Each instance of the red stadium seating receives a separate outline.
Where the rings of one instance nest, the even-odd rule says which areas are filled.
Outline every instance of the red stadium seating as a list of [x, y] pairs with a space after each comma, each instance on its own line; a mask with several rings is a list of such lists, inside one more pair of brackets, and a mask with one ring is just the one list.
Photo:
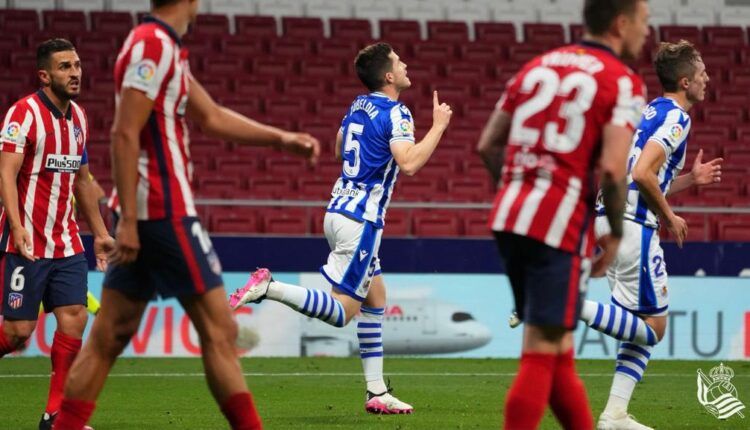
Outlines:
[[304, 210], [300, 210], [295, 208], [280, 208], [278, 209], [267, 209], [262, 211], [262, 216], [263, 232], [267, 234], [278, 235], [297, 235], [309, 233], [309, 219]]
[[116, 35], [121, 37], [125, 37], [133, 27], [133, 18], [132, 14], [125, 12], [91, 12], [90, 15], [92, 32], [93, 30], [100, 34], [107, 34]]
[[535, 24], [527, 23], [523, 27], [525, 37], [524, 40], [524, 44], [550, 46], [560, 45], [561, 42], [565, 40], [565, 32], [563, 26], [559, 24]]
[[283, 33], [285, 37], [308, 40], [321, 39], [324, 37], [324, 28], [322, 20], [318, 18], [285, 17], [284, 17], [282, 17], [282, 23]]
[[500, 23], [478, 22], [475, 25], [476, 40], [486, 43], [496, 44], [501, 46], [516, 43], [517, 41], [515, 27], [509, 23]]
[[723, 27], [706, 26], [702, 28], [703, 34], [706, 45], [713, 47], [719, 47], [734, 48], [739, 46], [746, 45], [746, 40], [742, 27]]
[[403, 42], [412, 43], [421, 40], [420, 28], [418, 21], [404, 20], [380, 20], [380, 38], [391, 43]]
[[465, 22], [453, 22], [431, 21], [427, 23], [428, 39], [436, 42], [457, 43], [464, 43], [469, 41], [468, 28]]
[[275, 17], [267, 16], [238, 16], [235, 17], [236, 34], [245, 36], [251, 39], [272, 39], [277, 37], [277, 27]]
[[338, 39], [362, 42], [372, 39], [372, 30], [370, 21], [363, 19], [347, 19], [333, 18], [330, 20], [331, 34], [331, 39]]
[[454, 237], [461, 234], [461, 227], [456, 214], [452, 212], [444, 211], [414, 211], [414, 234], [418, 236], [427, 237]]
[[217, 15], [199, 14], [192, 31], [193, 34], [203, 36], [225, 36], [229, 34], [229, 18], [225, 15]]
[[26, 10], [0, 9], [0, 29], [2, 29], [4, 34], [33, 34], [39, 31], [39, 16], [35, 10]]
[[258, 209], [253, 207], [226, 207], [218, 206], [210, 208], [209, 215], [209, 224], [212, 231], [218, 233], [254, 233], [259, 232], [259, 220]]
[[44, 24], [44, 30], [48, 32], [85, 32], [87, 28], [86, 16], [83, 12], [75, 11], [48, 11], [43, 12], [42, 16]]

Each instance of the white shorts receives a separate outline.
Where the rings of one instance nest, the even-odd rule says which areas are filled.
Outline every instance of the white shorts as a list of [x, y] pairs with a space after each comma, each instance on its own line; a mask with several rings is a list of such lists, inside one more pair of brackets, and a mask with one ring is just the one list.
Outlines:
[[[652, 316], [663, 316], [668, 314], [668, 291], [667, 286], [668, 276], [659, 237], [657, 230], [629, 220], [623, 220], [623, 237], [616, 258], [607, 271], [607, 277], [612, 293], [612, 302], [638, 314], [646, 314]], [[606, 217], [599, 215], [596, 219], [595, 228], [596, 236], [600, 237], [610, 231], [609, 225]]]
[[382, 233], [382, 228], [377, 228], [370, 222], [360, 222], [347, 217], [342, 214], [327, 212], [324, 219], [324, 233], [331, 250], [326, 264], [319, 269], [325, 278], [337, 289], [360, 301], [364, 301], [367, 296], [372, 277], [380, 274], [381, 272], [378, 254]]

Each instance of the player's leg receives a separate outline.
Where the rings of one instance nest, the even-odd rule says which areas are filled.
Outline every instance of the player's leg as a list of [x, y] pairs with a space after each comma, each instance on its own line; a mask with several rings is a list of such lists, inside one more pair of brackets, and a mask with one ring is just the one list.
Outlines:
[[386, 302], [386, 291], [385, 286], [378, 263], [376, 263], [375, 275], [370, 283], [368, 294], [361, 307], [357, 325], [357, 330], [360, 352], [366, 384], [366, 397], [365, 408], [368, 412], [378, 414], [408, 414], [413, 412], [413, 407], [409, 404], [402, 401], [391, 394], [391, 389], [386, 384], [383, 377], [383, 359], [384, 351], [383, 347], [382, 326], [384, 318]]
[[237, 325], [226, 303], [224, 288], [213, 288], [205, 294], [181, 297], [180, 302], [193, 323], [200, 339], [202, 355], [207, 380], [210, 390], [233, 429], [261, 429], [261, 423], [245, 381], [235, 348], [237, 333]]
[[0, 326], [0, 358], [24, 346], [36, 327], [40, 305], [44, 292], [46, 271], [42, 260], [32, 262], [16, 254], [4, 254], [0, 260], [0, 292], [2, 293], [0, 307], [4, 319]]
[[505, 428], [536, 428], [541, 420], [548, 401], [564, 428], [592, 428], [593, 423], [584, 386], [576, 374], [573, 362], [573, 338], [572, 334], [580, 305], [582, 291], [588, 275], [588, 262], [576, 256], [553, 249], [533, 240], [510, 234], [497, 234], [498, 245], [504, 259], [513, 290], [517, 312], [525, 322], [522, 355], [519, 370], [506, 398], [505, 417]]
[[320, 320], [337, 327], [344, 327], [359, 310], [361, 303], [367, 296], [367, 289], [374, 270], [382, 229], [375, 228], [372, 223], [355, 221], [339, 214], [327, 213], [324, 222], [324, 231], [331, 250], [326, 264], [321, 268], [321, 272], [333, 286], [333, 291], [329, 292], [317, 289], [309, 289], [273, 280], [268, 269], [261, 269], [255, 272], [245, 286], [230, 296], [230, 305], [235, 309], [249, 302], [257, 302], [267, 298], [282, 303], [303, 314]]
[[103, 387], [107, 377], [118, 356], [122, 352], [138, 329], [142, 315], [153, 292], [146, 278], [138, 276], [136, 268], [137, 262], [130, 265], [110, 267], [106, 276], [101, 299], [101, 310], [95, 319], [86, 342], [70, 368], [65, 386], [64, 396], [55, 425], [56, 430], [80, 429], [89, 419], [94, 410], [96, 400]]

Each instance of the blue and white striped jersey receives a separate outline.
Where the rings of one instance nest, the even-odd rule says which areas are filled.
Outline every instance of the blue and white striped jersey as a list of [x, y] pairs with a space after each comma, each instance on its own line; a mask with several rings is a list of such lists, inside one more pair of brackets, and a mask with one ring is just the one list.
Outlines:
[[341, 152], [343, 160], [342, 172], [332, 191], [332, 198], [327, 208], [328, 212], [340, 213], [357, 220], [373, 222], [378, 229], [383, 227], [385, 214], [394, 188], [399, 170], [391, 152], [390, 144], [396, 141], [406, 141], [414, 143], [414, 127], [412, 115], [407, 107], [398, 101], [391, 100], [383, 93], [377, 92], [357, 97], [343, 119], [341, 129], [343, 136]]
[[[634, 135], [633, 142], [628, 160], [627, 199], [624, 218], [628, 219], [649, 227], [658, 228], [659, 224], [657, 217], [648, 207], [645, 200], [641, 195], [636, 184], [633, 180], [631, 171], [648, 141], [652, 141], [660, 144], [665, 152], [666, 158], [664, 165], [659, 169], [658, 178], [661, 191], [666, 196], [674, 179], [678, 176], [685, 163], [687, 143], [692, 121], [689, 116], [674, 100], [662, 96], [653, 100], [644, 111], [639, 128]], [[605, 214], [600, 198], [597, 205], [597, 214]]]

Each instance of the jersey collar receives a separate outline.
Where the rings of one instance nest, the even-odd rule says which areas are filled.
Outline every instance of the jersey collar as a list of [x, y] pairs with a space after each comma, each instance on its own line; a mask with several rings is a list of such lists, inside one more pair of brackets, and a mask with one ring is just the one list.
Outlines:
[[[53, 115], [56, 119], [60, 119], [63, 115], [60, 111], [48, 97], [42, 89], [39, 89], [36, 93], [39, 98], [46, 107]], [[68, 109], [64, 116], [68, 120], [72, 120], [72, 105], [69, 105]]]
[[182, 46], [182, 42], [179, 36], [175, 30], [171, 26], [165, 22], [151, 15], [146, 15], [143, 19], [142, 23], [154, 23], [161, 27], [165, 31], [166, 31], [175, 42], [178, 46]]
[[590, 48], [603, 50], [609, 53], [613, 56], [619, 59], [619, 58], [615, 52], [609, 47], [603, 44], [589, 40], [582, 40], [578, 42], [578, 44]]

